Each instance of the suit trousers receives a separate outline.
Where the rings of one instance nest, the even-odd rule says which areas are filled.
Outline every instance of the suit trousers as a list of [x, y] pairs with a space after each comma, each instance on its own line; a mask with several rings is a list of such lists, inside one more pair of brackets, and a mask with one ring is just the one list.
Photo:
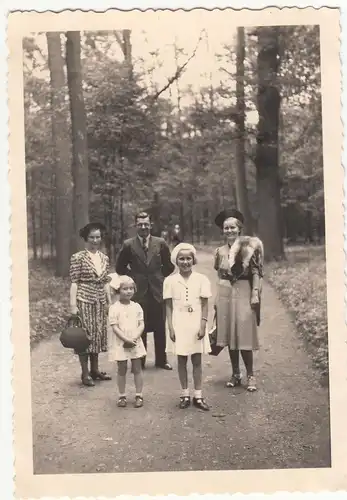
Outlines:
[[164, 302], [159, 302], [154, 298], [152, 292], [148, 291], [145, 297], [139, 302], [144, 312], [144, 321], [145, 327], [142, 339], [146, 349], [147, 349], [147, 332], [153, 332], [154, 337], [155, 359], [155, 366], [163, 366], [167, 362], [166, 349], [165, 317]]

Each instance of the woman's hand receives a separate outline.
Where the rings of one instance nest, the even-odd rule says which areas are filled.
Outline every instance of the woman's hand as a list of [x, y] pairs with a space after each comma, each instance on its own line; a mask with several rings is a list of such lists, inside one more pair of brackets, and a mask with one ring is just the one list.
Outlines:
[[176, 338], [175, 333], [173, 327], [169, 327], [169, 335], [172, 342], [175, 342]]
[[71, 315], [78, 315], [78, 309], [76, 305], [72, 305], [71, 307], [70, 305], [70, 311]]
[[250, 303], [252, 308], [258, 305], [259, 303], [259, 294], [257, 290], [256, 291], [252, 291], [251, 298], [251, 299]]

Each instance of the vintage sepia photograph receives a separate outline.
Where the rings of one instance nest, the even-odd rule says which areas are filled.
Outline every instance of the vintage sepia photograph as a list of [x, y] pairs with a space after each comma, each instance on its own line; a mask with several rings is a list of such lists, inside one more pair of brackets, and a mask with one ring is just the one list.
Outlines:
[[[339, 333], [329, 327], [333, 315], [342, 333], [345, 319], [327, 308], [343, 302], [343, 293], [335, 300], [333, 278], [343, 272], [342, 199], [339, 128], [335, 135], [336, 147], [324, 137], [324, 123], [330, 108], [332, 119], [339, 121], [339, 84], [324, 91], [324, 78], [339, 82], [338, 42], [338, 15], [331, 9], [293, 9], [290, 14], [274, 9], [275, 17], [225, 11], [108, 12], [84, 23], [56, 15], [56, 27], [29, 15], [15, 51], [21, 56], [21, 94], [15, 95], [23, 109], [23, 160], [16, 173], [23, 195], [20, 211], [23, 248], [21, 286], [27, 288], [27, 304], [16, 312], [26, 318], [27, 329], [20, 331], [29, 370], [20, 381], [30, 400], [27, 435], [33, 480], [55, 477], [62, 484], [69, 475], [79, 475], [80, 485], [87, 478], [118, 477], [131, 473], [317, 470], [332, 470], [332, 337]], [[335, 247], [328, 235], [334, 233], [334, 220], [338, 239]], [[332, 261], [329, 290], [326, 271]], [[329, 227], [329, 214], [338, 214]]]

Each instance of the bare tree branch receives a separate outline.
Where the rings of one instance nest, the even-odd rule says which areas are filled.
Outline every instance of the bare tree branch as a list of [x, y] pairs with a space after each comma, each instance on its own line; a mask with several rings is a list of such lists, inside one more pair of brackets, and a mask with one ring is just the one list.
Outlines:
[[203, 35], [204, 31], [203, 29], [200, 33], [199, 38], [195, 47], [192, 53], [189, 57], [184, 63], [184, 64], [178, 67], [173, 75], [169, 78], [168, 79], [167, 83], [161, 89], [156, 92], [151, 97], [152, 102], [156, 101], [160, 95], [168, 89], [172, 84], [173, 83], [180, 78], [189, 63], [195, 56]]

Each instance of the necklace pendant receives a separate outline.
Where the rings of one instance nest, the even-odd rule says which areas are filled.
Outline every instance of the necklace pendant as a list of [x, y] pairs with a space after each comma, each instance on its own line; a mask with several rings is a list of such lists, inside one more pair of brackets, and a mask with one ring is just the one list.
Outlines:
[[190, 305], [188, 308], [188, 312], [191, 313], [193, 312], [193, 309]]

